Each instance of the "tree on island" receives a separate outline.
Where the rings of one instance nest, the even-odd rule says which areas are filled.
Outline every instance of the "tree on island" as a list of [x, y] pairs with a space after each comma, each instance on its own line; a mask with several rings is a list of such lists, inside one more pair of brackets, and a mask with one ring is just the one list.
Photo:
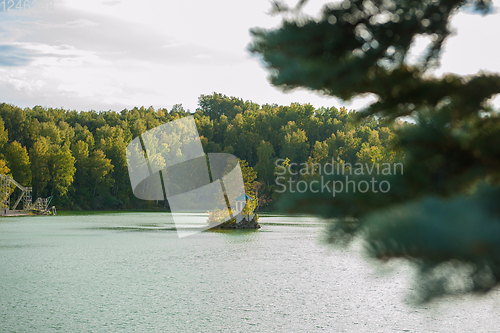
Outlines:
[[[387, 193], [341, 193], [334, 197], [329, 193], [297, 193], [283, 200], [283, 207], [290, 212], [309, 212], [335, 219], [330, 234], [333, 240], [349, 240], [357, 233], [366, 239], [370, 254], [383, 260], [395, 257], [407, 258], [415, 262], [419, 269], [419, 300], [426, 301], [441, 295], [474, 292], [488, 292], [500, 283], [500, 168], [500, 118], [487, 101], [500, 92], [500, 75], [482, 72], [465, 78], [451, 73], [438, 78], [432, 73], [438, 66], [443, 45], [451, 34], [450, 18], [466, 5], [470, 11], [485, 15], [492, 11], [491, 0], [425, 0], [421, 1], [397, 0], [350, 0], [324, 6], [319, 17], [311, 18], [301, 13], [301, 8], [307, 1], [302, 0], [293, 10], [278, 2], [274, 3], [275, 12], [284, 13], [285, 17], [280, 27], [270, 30], [252, 29], [253, 39], [250, 50], [261, 57], [269, 70], [271, 83], [285, 91], [302, 87], [346, 100], [367, 94], [376, 95], [377, 101], [357, 114], [361, 120], [376, 116], [390, 123], [404, 116], [411, 116], [416, 125], [398, 126], [399, 141], [393, 147], [403, 149], [406, 155], [404, 174], [388, 177], [392, 189]], [[409, 50], [417, 37], [425, 37], [429, 42], [425, 55], [416, 64], [409, 61]]]
[[[252, 167], [250, 167], [246, 161], [239, 159], [239, 160], [245, 193], [236, 199], [243, 200], [247, 202], [243, 210], [240, 214], [246, 216], [252, 216], [253, 220], [245, 221], [243, 228], [247, 229], [252, 228], [250, 229], [261, 228], [258, 224], [258, 215], [254, 216], [258, 200], [256, 190], [260, 182], [255, 181], [257, 174]], [[236, 226], [236, 218], [229, 219], [230, 211], [225, 208], [223, 209], [217, 209], [207, 212], [209, 216], [207, 221], [209, 225], [213, 225], [216, 228], [231, 228]], [[232, 216], [236, 215], [234, 211], [231, 211]], [[226, 221], [222, 223], [221, 221]]]

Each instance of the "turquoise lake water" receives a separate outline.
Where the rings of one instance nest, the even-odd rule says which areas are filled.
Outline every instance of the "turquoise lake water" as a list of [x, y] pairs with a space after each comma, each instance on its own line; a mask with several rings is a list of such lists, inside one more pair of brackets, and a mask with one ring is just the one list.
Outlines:
[[252, 231], [205, 232], [179, 239], [168, 213], [118, 213], [113, 214], [1, 218], [0, 223], [0, 332], [500, 332], [500, 296], [497, 289], [485, 297], [470, 296], [444, 299], [424, 306], [414, 306], [404, 301], [412, 289], [413, 268], [405, 261], [394, 261], [384, 265], [365, 258], [359, 242], [346, 249], [338, 249], [324, 243], [325, 222], [309, 217], [261, 217], [262, 230]]

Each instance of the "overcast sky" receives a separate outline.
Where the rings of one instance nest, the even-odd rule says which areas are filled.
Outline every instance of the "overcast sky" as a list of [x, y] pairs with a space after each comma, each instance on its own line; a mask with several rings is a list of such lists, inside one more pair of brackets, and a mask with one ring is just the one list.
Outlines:
[[[4, 11], [0, 3], [0, 101], [23, 107], [43, 106], [82, 110], [120, 110], [137, 106], [170, 108], [175, 104], [183, 104], [184, 108], [195, 111], [199, 95], [217, 92], [262, 104], [273, 103], [288, 105], [293, 102], [310, 103], [315, 106], [345, 106], [356, 109], [367, 103], [368, 99], [360, 99], [349, 103], [301, 90], [286, 94], [271, 86], [267, 80], [267, 72], [259, 61], [246, 50], [250, 40], [249, 28], [278, 26], [282, 18], [267, 14], [271, 6], [269, 0], [192, 0], [176, 1], [140, 0], [55, 0], [52, 7], [35, 11], [20, 10]], [[439, 74], [450, 72], [461, 74], [473, 74], [481, 70], [500, 72], [498, 33], [500, 29], [499, 14], [485, 16], [461, 12], [451, 22], [458, 32], [447, 44]], [[311, 15], [317, 14], [324, 2], [311, 0], [304, 10]], [[297, 2], [289, 0], [290, 5]]]

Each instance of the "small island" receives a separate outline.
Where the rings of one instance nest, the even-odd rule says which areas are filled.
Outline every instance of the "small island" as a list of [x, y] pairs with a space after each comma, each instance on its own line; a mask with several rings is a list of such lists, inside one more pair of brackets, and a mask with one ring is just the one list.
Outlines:
[[209, 212], [208, 224], [211, 226], [210, 229], [257, 229], [262, 228], [258, 222], [259, 216], [255, 213], [258, 207], [257, 200], [246, 194], [244, 194], [235, 199], [236, 212], [240, 212], [235, 215], [227, 209], [221, 210], [216, 210]]

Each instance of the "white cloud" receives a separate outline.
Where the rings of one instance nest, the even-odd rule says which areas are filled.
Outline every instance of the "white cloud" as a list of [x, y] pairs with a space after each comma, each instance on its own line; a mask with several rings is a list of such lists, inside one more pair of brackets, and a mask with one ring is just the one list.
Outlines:
[[[270, 3], [266, 0], [247, 1], [221, 0], [208, 1], [194, 0], [161, 2], [150, 0], [137, 1], [63, 0], [55, 2], [54, 11], [3, 14], [0, 26], [0, 57], [5, 63], [0, 62], [0, 100], [24, 107], [37, 104], [81, 110], [92, 109], [101, 110], [130, 108], [136, 106], [170, 107], [179, 103], [194, 111], [199, 95], [217, 92], [250, 100], [260, 104], [268, 103], [289, 104], [293, 102], [310, 103], [316, 106], [342, 106], [357, 109], [374, 99], [369, 97], [359, 98], [349, 104], [304, 90], [299, 90], [286, 94], [271, 86], [267, 80], [267, 73], [256, 58], [250, 56], [245, 48], [250, 42], [249, 29], [256, 26], [271, 27], [278, 25], [282, 18], [269, 16]], [[441, 72], [451, 71], [460, 74], [476, 73], [480, 69], [500, 71], [499, 64], [496, 60], [496, 46], [492, 41], [499, 26], [497, 15], [482, 17], [478, 15], [459, 14], [452, 23], [459, 27], [458, 37], [453, 37], [446, 45]], [[311, 15], [316, 14], [324, 3], [319, 0], [311, 0], [305, 9]], [[290, 5], [297, 3], [290, 0]]]
[[109, 6], [113, 6], [121, 4], [121, 1], [118, 1], [113, 0], [109, 1], [102, 1], [102, 4]]
[[500, 14], [494, 14], [485, 16], [463, 13], [459, 13], [452, 19], [452, 26], [456, 31], [456, 35], [451, 37], [445, 45], [445, 51], [442, 57], [442, 65], [437, 74], [448, 73], [446, 72], [455, 73], [461, 75], [475, 74], [482, 70], [500, 72], [500, 63], [497, 55], [500, 49], [496, 41], [496, 37], [500, 24]]

